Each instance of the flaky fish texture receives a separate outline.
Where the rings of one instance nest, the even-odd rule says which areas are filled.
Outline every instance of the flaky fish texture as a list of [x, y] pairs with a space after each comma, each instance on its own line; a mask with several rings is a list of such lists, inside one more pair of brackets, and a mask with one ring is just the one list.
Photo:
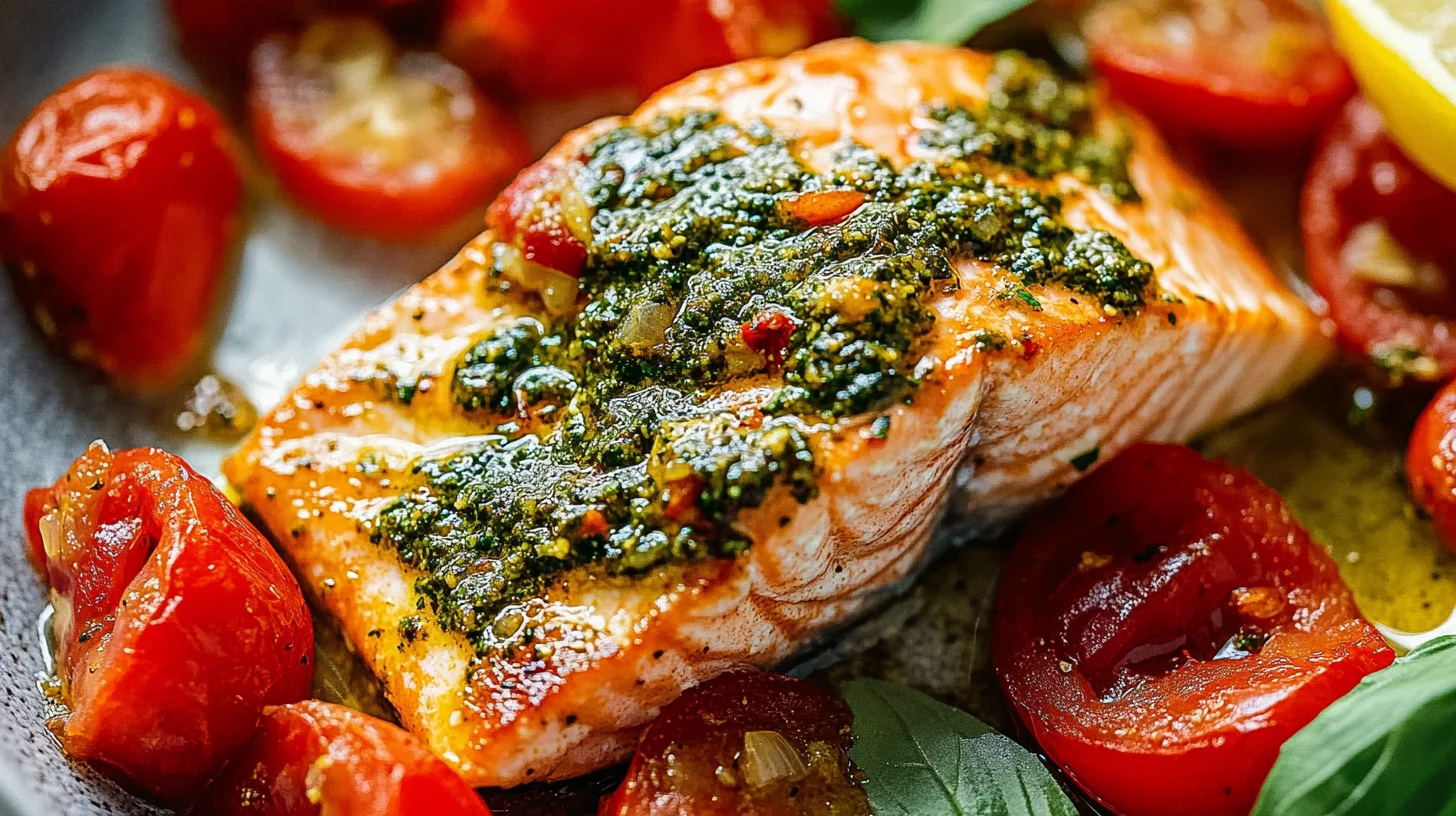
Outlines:
[[[419, 573], [370, 538], [360, 521], [407, 488], [409, 464], [483, 430], [451, 402], [447, 374], [470, 343], [509, 321], [541, 311], [539, 300], [485, 285], [494, 236], [482, 233], [443, 268], [370, 317], [346, 344], [309, 373], [227, 463], [227, 474], [291, 559], [307, 588], [340, 623], [349, 643], [381, 680], [402, 722], [476, 786], [503, 786], [569, 777], [624, 759], [644, 723], [685, 688], [736, 665], [772, 666], [827, 630], [860, 614], [880, 590], [909, 574], [923, 558], [932, 529], [948, 514], [975, 527], [1003, 524], [1066, 487], [1092, 462], [1139, 440], [1181, 441], [1272, 396], [1314, 368], [1326, 349], [1315, 318], [1278, 280], [1221, 202], [1177, 165], [1155, 132], [1130, 115], [1130, 175], [1142, 200], [1121, 203], [1069, 174], [1035, 183], [1062, 195], [1064, 219], [1074, 228], [1106, 230], [1154, 267], [1156, 294], [1139, 310], [1123, 314], [1056, 284], [1028, 286], [1033, 301], [1003, 296], [1009, 272], [973, 258], [955, 261], [960, 286], [933, 296], [934, 322], [915, 399], [888, 407], [888, 439], [851, 420], [814, 438], [820, 492], [802, 505], [782, 487], [736, 520], [752, 546], [739, 557], [668, 564], [639, 575], [611, 576], [584, 566], [557, 578], [530, 607], [538, 647], [527, 653], [480, 655], [464, 636], [441, 627], [414, 586]], [[802, 162], [821, 168], [833, 147], [851, 139], [902, 165], [917, 157], [916, 122], [928, 104], [982, 105], [992, 58], [966, 50], [842, 40], [779, 59], [758, 60], [701, 72], [662, 91], [629, 118], [596, 123], [566, 136], [544, 161], [568, 161], [611, 128], [688, 110], [714, 110], [737, 123], [760, 121], [793, 137]], [[380, 396], [379, 373], [420, 384], [408, 404]], [[761, 383], [727, 384], [721, 400], [752, 399]], [[1012, 341], [995, 349], [983, 342], [988, 329]], [[400, 619], [418, 615], [418, 631], [401, 631]], [[365, 450], [374, 466], [358, 467]]]

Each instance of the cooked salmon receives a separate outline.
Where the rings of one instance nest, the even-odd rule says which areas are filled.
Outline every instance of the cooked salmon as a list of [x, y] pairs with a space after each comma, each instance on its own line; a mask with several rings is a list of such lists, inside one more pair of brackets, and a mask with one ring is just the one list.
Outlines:
[[[644, 723], [685, 688], [736, 665], [772, 666], [858, 613], [923, 562], [931, 531], [947, 517], [990, 531], [1024, 513], [1133, 441], [1184, 440], [1285, 390], [1319, 363], [1327, 344], [1305, 304], [1285, 289], [1219, 200], [1180, 167], [1146, 123], [1089, 97], [1089, 121], [1058, 112], [1059, 86], [1040, 74], [1014, 86], [995, 57], [965, 50], [838, 40], [789, 56], [706, 70], [660, 92], [629, 117], [602, 121], [570, 134], [493, 210], [493, 225], [435, 274], [378, 311], [274, 408], [224, 470], [384, 687], [402, 722], [478, 787], [567, 778], [624, 759]], [[737, 463], [721, 496], [698, 464], [662, 474], [663, 429], [644, 462], [572, 464], [572, 533], [538, 540], [512, 561], [500, 550], [553, 503], [554, 478], [510, 473], [513, 452], [551, 443], [588, 393], [587, 379], [674, 428], [710, 414], [742, 434], [773, 430], [800, 447], [756, 472], [771, 474], [761, 496], [739, 482], [749, 465]], [[641, 344], [642, 365], [615, 339], [610, 366], [579, 348], [610, 289], [604, 268], [661, 274], [662, 302], [633, 308], [613, 331]], [[816, 395], [812, 355], [834, 346], [827, 325], [885, 332], [891, 307], [908, 309], [904, 345], [880, 347], [876, 364]], [[657, 486], [640, 496], [674, 546], [616, 545], [615, 517], [578, 496], [619, 470]], [[563, 325], [581, 366], [502, 391], [478, 384], [510, 369], [515, 351], [489, 342]], [[823, 246], [822, 264], [802, 251], [788, 268], [828, 302], [825, 320], [764, 306], [782, 282], [755, 265], [782, 246]], [[876, 174], [888, 170], [936, 192], [914, 218], [897, 216], [921, 187], [891, 196]], [[704, 190], [750, 209], [768, 201], [770, 206], [723, 230]], [[933, 212], [974, 233], [940, 247], [921, 221]], [[461, 461], [489, 470], [492, 488], [431, 496], [482, 471], [429, 464]], [[572, 376], [582, 380], [545, 409], [527, 408], [526, 397]], [[1069, 249], [1039, 266], [1039, 228], [1056, 226]], [[714, 234], [695, 261], [676, 255], [686, 228]], [[774, 150], [768, 182], [730, 162]], [[600, 254], [597, 244], [617, 231], [648, 250]], [[719, 331], [694, 310], [750, 317]], [[1017, 120], [975, 119], [1017, 97]], [[664, 354], [664, 337], [719, 337]], [[511, 237], [511, 225], [534, 217], [551, 229]], [[669, 185], [642, 168], [678, 160]], [[439, 567], [428, 548], [475, 559]], [[812, 485], [785, 474], [812, 458]], [[996, 257], [982, 250], [1019, 223]], [[962, 193], [983, 210], [951, 212]], [[501, 351], [480, 367], [476, 348]], [[663, 372], [687, 372], [676, 391]], [[670, 211], [675, 221], [630, 221]], [[1067, 273], [1076, 251], [1086, 274]], [[589, 170], [599, 188], [577, 190]], [[581, 271], [581, 245], [596, 253]], [[860, 172], [841, 171], [850, 152]]]

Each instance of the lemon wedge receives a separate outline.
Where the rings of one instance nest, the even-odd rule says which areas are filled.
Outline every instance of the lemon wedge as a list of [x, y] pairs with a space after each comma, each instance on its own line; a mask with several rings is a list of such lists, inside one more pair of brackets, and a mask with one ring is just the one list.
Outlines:
[[1364, 94], [1381, 110], [1393, 138], [1416, 163], [1448, 186], [1456, 189], [1456, 0], [1327, 0], [1327, 10], [1338, 46], [1349, 62]]

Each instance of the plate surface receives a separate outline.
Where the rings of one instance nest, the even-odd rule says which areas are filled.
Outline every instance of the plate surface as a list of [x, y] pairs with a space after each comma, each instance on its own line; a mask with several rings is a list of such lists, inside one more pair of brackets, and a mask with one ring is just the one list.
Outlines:
[[[225, 448], [167, 432], [168, 412], [143, 400], [116, 396], [99, 379], [47, 352], [16, 303], [8, 280], [0, 284], [0, 558], [0, 647], [8, 657], [0, 666], [0, 770], [0, 816], [33, 816], [158, 813], [105, 781], [66, 762], [42, 721], [42, 698], [36, 682], [43, 665], [37, 619], [45, 601], [44, 589], [23, 557], [20, 509], [25, 490], [55, 480], [91, 440], [104, 439], [115, 448], [155, 444], [179, 452], [204, 473], [214, 474]], [[246, 242], [219, 321], [222, 327], [211, 357], [211, 369], [241, 386], [259, 407], [271, 406], [304, 370], [337, 343], [366, 311], [446, 261], [468, 235], [452, 235], [426, 245], [390, 246], [339, 234], [297, 215], [252, 174], [253, 200]], [[219, 102], [177, 51], [163, 0], [0, 0], [0, 138], [7, 139], [33, 106], [70, 79], [102, 64], [125, 62], [151, 67]]]

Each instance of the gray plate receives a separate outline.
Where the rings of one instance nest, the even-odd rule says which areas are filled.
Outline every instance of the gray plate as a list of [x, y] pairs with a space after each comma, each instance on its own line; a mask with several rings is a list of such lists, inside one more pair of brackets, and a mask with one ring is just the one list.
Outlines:
[[[0, 663], [0, 778], [0, 815], [35, 816], [150, 813], [155, 811], [91, 773], [67, 764], [42, 721], [42, 699], [35, 681], [42, 667], [36, 620], [45, 600], [44, 589], [24, 560], [19, 515], [25, 490], [54, 480], [91, 440], [104, 438], [114, 447], [160, 444], [185, 456], [203, 472], [215, 472], [223, 448], [168, 434], [155, 405], [116, 396], [95, 377], [46, 352], [16, 304], [8, 281], [0, 284], [0, 546], [0, 650], [10, 658]], [[270, 406], [308, 366], [339, 340], [364, 313], [402, 287], [432, 271], [463, 242], [459, 234], [426, 245], [388, 246], [338, 234], [295, 214], [266, 189], [254, 189], [250, 227], [210, 365], [243, 388], [258, 406]], [[193, 69], [177, 54], [163, 0], [0, 0], [0, 138], [6, 139], [34, 105], [65, 82], [96, 66], [117, 62], [147, 65], [193, 88], [202, 88]]]

